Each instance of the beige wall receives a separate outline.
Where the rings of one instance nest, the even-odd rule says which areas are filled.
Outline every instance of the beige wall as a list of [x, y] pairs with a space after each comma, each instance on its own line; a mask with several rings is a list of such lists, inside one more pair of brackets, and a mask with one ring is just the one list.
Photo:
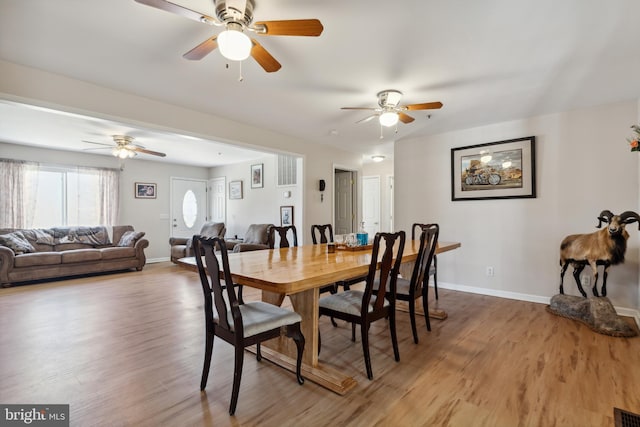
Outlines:
[[[417, 217], [440, 223], [442, 240], [456, 240], [462, 242], [462, 249], [439, 257], [439, 278], [442, 283], [470, 291], [542, 301], [558, 293], [559, 277], [558, 255], [561, 239], [569, 234], [595, 231], [596, 217], [605, 208], [617, 213], [639, 209], [639, 155], [630, 152], [626, 139], [630, 132], [630, 125], [638, 121], [638, 105], [635, 101], [543, 116], [446, 133], [428, 138], [405, 141], [395, 147], [395, 200], [397, 225], [407, 230]], [[522, 137], [536, 135], [537, 198], [476, 201], [451, 201], [450, 158], [451, 148]], [[640, 233], [635, 223], [627, 228], [630, 234], [625, 265], [612, 266], [608, 281], [608, 294], [614, 305], [637, 309], [639, 298], [638, 274]], [[569, 272], [565, 280], [567, 293], [579, 295]], [[486, 266], [494, 266], [495, 277], [486, 277]]]

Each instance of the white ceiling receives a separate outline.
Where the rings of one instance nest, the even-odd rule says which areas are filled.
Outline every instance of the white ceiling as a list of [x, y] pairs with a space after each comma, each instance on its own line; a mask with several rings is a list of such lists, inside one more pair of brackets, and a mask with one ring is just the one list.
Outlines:
[[[238, 63], [228, 65], [217, 50], [200, 61], [186, 61], [181, 55], [220, 30], [131, 0], [0, 0], [0, 59], [68, 76], [73, 78], [260, 127], [319, 144], [333, 145], [360, 153], [366, 158], [377, 153], [392, 155], [393, 144], [408, 138], [640, 97], [640, 57], [638, 53], [640, 4], [637, 0], [447, 0], [256, 0], [254, 20], [317, 18], [325, 25], [321, 37], [284, 37], [254, 36], [283, 66], [277, 73], [267, 73], [251, 58], [242, 63], [243, 82], [238, 82]], [[19, 143], [42, 141], [49, 145], [81, 150], [88, 147], [81, 140], [108, 142], [113, 133], [129, 133], [148, 149], [167, 152], [169, 161], [182, 161], [169, 141], [176, 137], [129, 125], [65, 115], [45, 120], [43, 110], [23, 108], [10, 103], [0, 103], [0, 140]], [[377, 91], [394, 88], [405, 93], [401, 103], [443, 102], [442, 110], [410, 112], [416, 119], [412, 124], [399, 124], [397, 134], [387, 127], [381, 140], [378, 122], [354, 123], [368, 115], [367, 111], [341, 111], [340, 106], [375, 107]], [[212, 0], [173, 0], [177, 4], [214, 16]], [[227, 147], [209, 146], [216, 153]]]

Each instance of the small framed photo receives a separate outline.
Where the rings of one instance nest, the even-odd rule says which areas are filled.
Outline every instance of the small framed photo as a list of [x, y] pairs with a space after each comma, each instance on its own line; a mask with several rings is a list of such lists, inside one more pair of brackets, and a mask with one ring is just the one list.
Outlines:
[[494, 199], [525, 198], [536, 198], [535, 136], [487, 143], [451, 149], [451, 179], [452, 201]]
[[293, 206], [281, 206], [280, 208], [281, 226], [289, 226], [294, 224], [294, 210]]
[[157, 185], [154, 183], [143, 183], [135, 182], [135, 198], [155, 199], [157, 194]]
[[262, 188], [264, 187], [263, 180], [263, 164], [256, 164], [251, 166], [251, 188]]
[[231, 181], [229, 184], [229, 199], [233, 200], [234, 199], [242, 199], [243, 197], [243, 189], [242, 182], [243, 181], [240, 180], [236, 181]]

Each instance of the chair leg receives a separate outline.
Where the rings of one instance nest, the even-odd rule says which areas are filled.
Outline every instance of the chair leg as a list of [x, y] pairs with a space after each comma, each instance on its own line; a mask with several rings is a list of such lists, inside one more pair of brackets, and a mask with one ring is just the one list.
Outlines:
[[287, 336], [293, 338], [297, 348], [296, 373], [297, 380], [300, 385], [304, 384], [304, 379], [301, 375], [301, 367], [302, 359], [305, 343], [305, 339], [300, 329], [300, 323], [295, 323], [297, 324], [287, 326]]
[[361, 325], [361, 338], [364, 357], [367, 375], [368, 379], [371, 380], [373, 379], [369, 349], [368, 336], [368, 326], [364, 321]]
[[233, 381], [232, 390], [232, 395], [229, 410], [229, 415], [234, 415], [238, 399], [240, 385], [243, 366], [244, 352], [244, 348], [239, 345], [235, 345], [235, 360]]
[[399, 349], [397, 339], [395, 319], [395, 307], [390, 307], [389, 312], [390, 310], [389, 319], [389, 324], [393, 347], [395, 360], [398, 362], [400, 361]]
[[261, 361], [262, 360], [261, 349], [261, 344], [259, 341], [256, 345], [256, 357], [257, 361]]
[[237, 297], [238, 299], [239, 304], [243, 305], [244, 304], [243, 297], [243, 285], [237, 285], [238, 289]]
[[434, 256], [433, 262], [434, 266], [434, 275], [433, 273], [434, 283], [435, 299], [438, 300], [438, 296], [437, 279], [437, 257]]
[[424, 318], [425, 316], [426, 326], [428, 331], [431, 331], [431, 327], [430, 323], [428, 305], [428, 287], [423, 287], [422, 296], [423, 304]]
[[410, 298], [409, 305], [409, 310], [411, 325], [414, 341], [415, 344], [418, 344], [419, 341], [418, 338], [416, 322], [415, 305], [415, 300], [414, 298]]
[[356, 340], [356, 334], [355, 329], [356, 331], [356, 325], [355, 323], [351, 323], [352, 329], [352, 341], [355, 342]]
[[207, 382], [209, 373], [212, 354], [213, 345], [214, 337], [214, 331], [206, 331], [205, 355], [200, 388], [201, 391], [205, 389]]
[[334, 327], [337, 327], [338, 326], [333, 317], [330, 317], [331, 322]]

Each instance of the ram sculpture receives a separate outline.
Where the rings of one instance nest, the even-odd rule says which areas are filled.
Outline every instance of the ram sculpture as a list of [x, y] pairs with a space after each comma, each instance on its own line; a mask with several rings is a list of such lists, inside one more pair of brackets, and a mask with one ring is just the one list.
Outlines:
[[625, 228], [627, 224], [638, 222], [640, 231], [640, 216], [632, 211], [626, 211], [617, 216], [608, 210], [603, 210], [598, 217], [598, 223], [597, 228], [601, 228], [602, 223], [609, 224], [606, 228], [587, 234], [576, 234], [565, 237], [560, 245], [560, 259], [561, 273], [559, 291], [564, 295], [563, 278], [568, 266], [572, 265], [574, 269], [573, 274], [579, 290], [583, 297], [587, 297], [580, 281], [580, 275], [585, 266], [589, 265], [592, 271], [593, 295], [598, 296], [597, 282], [598, 278], [597, 265], [604, 265], [603, 280], [601, 291], [602, 296], [606, 296], [606, 280], [610, 266], [623, 263], [629, 235]]

